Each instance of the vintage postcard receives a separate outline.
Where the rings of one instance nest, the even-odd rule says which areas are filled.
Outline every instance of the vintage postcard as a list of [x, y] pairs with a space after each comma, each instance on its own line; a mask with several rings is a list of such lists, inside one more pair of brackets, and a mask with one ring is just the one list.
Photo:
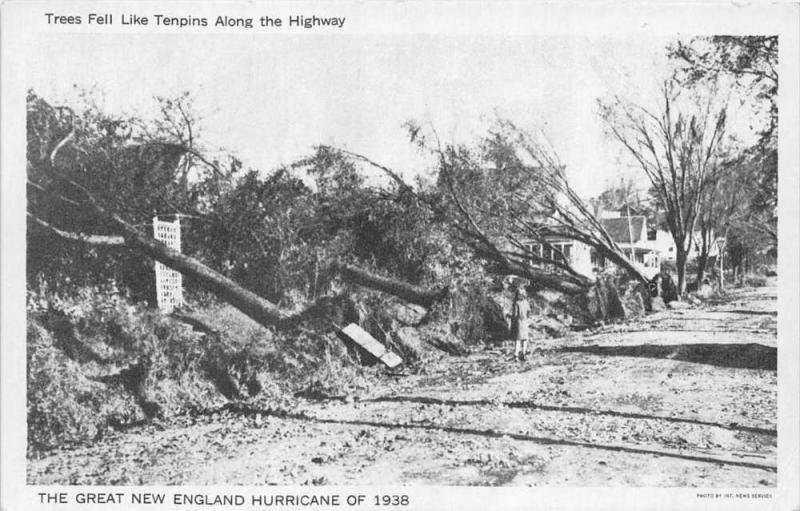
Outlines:
[[800, 3], [387, 1], [9, 2], [1, 3], [2, 127], [2, 510], [170, 509], [466, 510], [491, 509], [799, 509], [799, 213]]

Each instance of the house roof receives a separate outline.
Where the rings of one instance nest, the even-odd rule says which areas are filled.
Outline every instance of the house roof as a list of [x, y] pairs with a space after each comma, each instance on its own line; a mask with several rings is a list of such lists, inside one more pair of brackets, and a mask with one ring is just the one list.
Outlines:
[[643, 234], [647, 235], [645, 229], [646, 221], [645, 216], [633, 216], [629, 217], [609, 218], [600, 220], [603, 226], [615, 242], [620, 243], [631, 243], [631, 237], [634, 243], [643, 240]]
[[639, 207], [627, 205], [623, 205], [613, 211], [618, 212], [620, 216], [625, 218], [629, 213], [633, 219], [633, 217], [641, 216], [642, 211]]

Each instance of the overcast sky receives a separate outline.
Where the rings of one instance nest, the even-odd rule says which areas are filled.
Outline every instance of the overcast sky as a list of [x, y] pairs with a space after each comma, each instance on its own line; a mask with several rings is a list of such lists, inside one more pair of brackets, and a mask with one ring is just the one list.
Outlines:
[[[610, 178], [633, 171], [615, 143], [604, 136], [595, 101], [613, 90], [654, 97], [666, 69], [665, 38], [646, 39], [503, 36], [434, 36], [274, 35], [267, 37], [92, 34], [44, 35], [31, 53], [29, 84], [50, 102], [70, 102], [77, 90], [96, 87], [106, 111], [147, 114], [153, 107], [152, 95], [173, 96], [190, 90], [202, 120], [202, 140], [208, 148], [223, 147], [238, 155], [247, 166], [267, 170], [310, 153], [313, 144], [326, 143], [342, 146], [393, 167], [409, 177], [425, 167], [422, 156], [409, 142], [402, 124], [409, 119], [432, 123], [446, 140], [466, 142], [479, 135], [497, 114], [525, 127], [542, 127], [568, 169], [575, 188], [585, 197], [598, 194]], [[54, 52], [69, 37], [70, 52]]]

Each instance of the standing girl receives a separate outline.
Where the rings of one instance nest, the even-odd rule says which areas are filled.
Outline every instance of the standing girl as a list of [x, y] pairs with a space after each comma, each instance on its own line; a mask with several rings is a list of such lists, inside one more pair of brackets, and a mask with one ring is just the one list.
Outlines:
[[516, 290], [512, 306], [511, 319], [511, 326], [512, 334], [515, 340], [515, 358], [521, 361], [525, 360], [527, 354], [528, 348], [530, 317], [530, 305], [527, 300], [527, 296], [524, 288]]

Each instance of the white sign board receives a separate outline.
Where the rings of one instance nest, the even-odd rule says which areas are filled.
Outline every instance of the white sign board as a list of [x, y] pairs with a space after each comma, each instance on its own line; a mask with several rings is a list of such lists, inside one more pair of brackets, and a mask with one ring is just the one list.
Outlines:
[[388, 349], [368, 333], [355, 323], [351, 323], [341, 330], [340, 334], [354, 342], [369, 353], [379, 361], [391, 369], [398, 367], [403, 362], [402, 358]]
[[[182, 277], [181, 273], [171, 269], [159, 262], [156, 262], [155, 269], [158, 307], [166, 313], [170, 313], [177, 307], [183, 306], [183, 296]], [[158, 217], [153, 217], [154, 237], [169, 247], [181, 252], [181, 240], [180, 222], [179, 218], [172, 222], [158, 221]]]

